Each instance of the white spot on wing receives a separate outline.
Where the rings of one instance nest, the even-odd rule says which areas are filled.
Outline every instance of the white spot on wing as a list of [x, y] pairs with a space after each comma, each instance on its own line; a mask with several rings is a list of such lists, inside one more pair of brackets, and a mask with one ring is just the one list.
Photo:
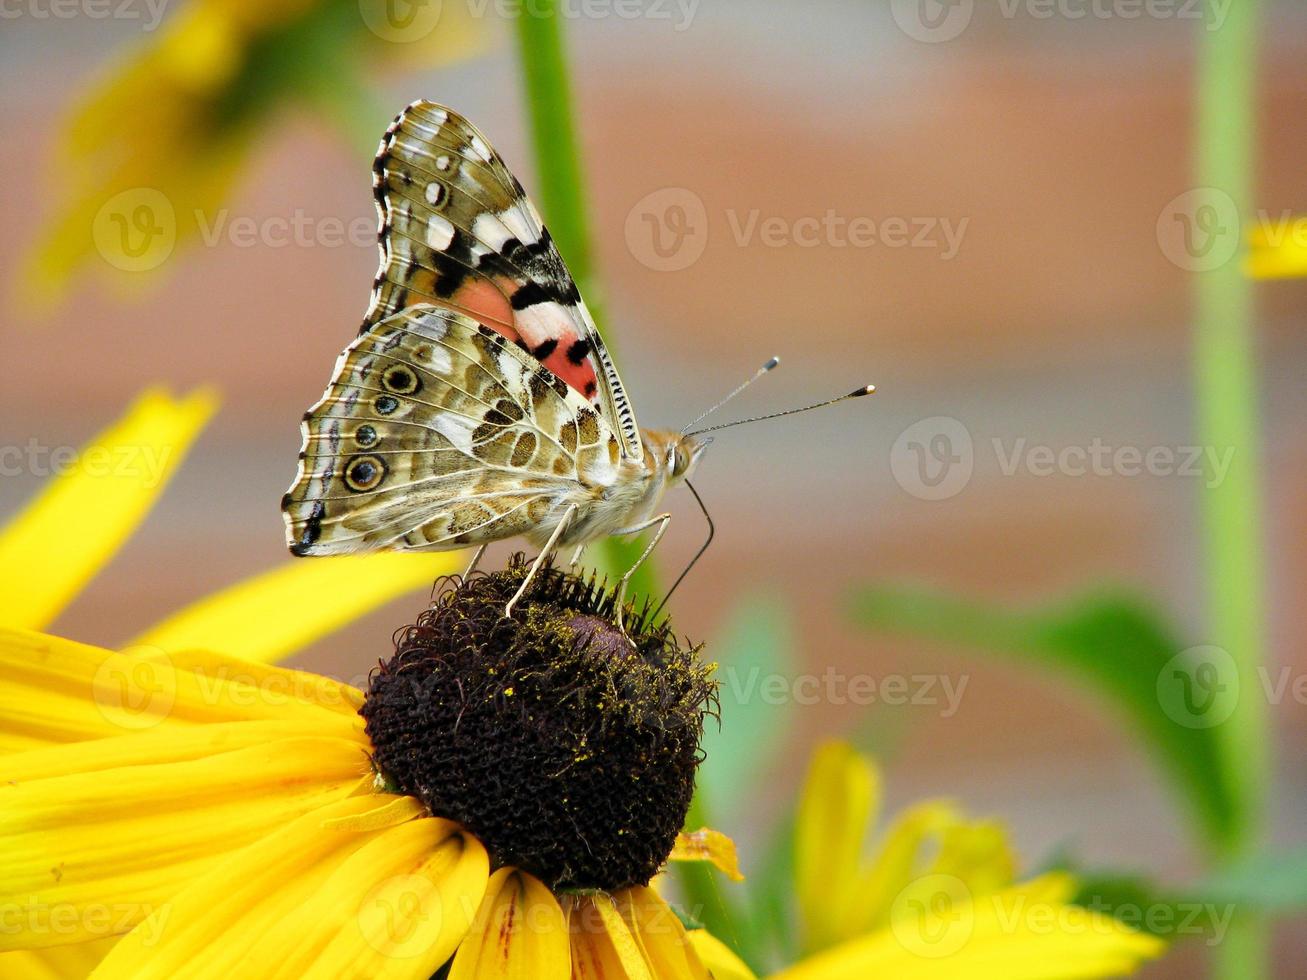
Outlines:
[[471, 134], [469, 141], [469, 146], [475, 154], [482, 162], [489, 163], [491, 160], [491, 152], [489, 148], [481, 138], [475, 134]]
[[520, 241], [525, 244], [533, 244], [538, 241], [538, 233], [536, 229], [518, 207], [511, 207], [498, 216], [503, 225]]
[[444, 194], [444, 185], [436, 181], [431, 181], [427, 186], [425, 192], [425, 196], [427, 203], [434, 206], [439, 204]]
[[432, 215], [428, 220], [426, 235], [427, 244], [432, 248], [438, 251], [442, 251], [448, 248], [453, 239], [454, 233], [454, 227], [447, 219], [438, 215]]
[[474, 221], [472, 230], [474, 237], [496, 252], [502, 251], [504, 245], [513, 234], [511, 230], [501, 221], [499, 217], [491, 213], [484, 212], [477, 215]]
[[450, 156], [443, 154], [435, 159], [435, 165], [438, 170], [443, 172], [449, 170], [452, 162]]
[[432, 425], [434, 429], [442, 434], [456, 448], [464, 452], [470, 452], [472, 445], [472, 435], [478, 423], [472, 419], [447, 412], [441, 412], [434, 417]]
[[550, 301], [533, 305], [517, 311], [515, 317], [515, 324], [519, 333], [532, 349], [549, 339], [557, 339], [566, 331], [575, 332], [575, 325], [565, 309], [559, 303]]

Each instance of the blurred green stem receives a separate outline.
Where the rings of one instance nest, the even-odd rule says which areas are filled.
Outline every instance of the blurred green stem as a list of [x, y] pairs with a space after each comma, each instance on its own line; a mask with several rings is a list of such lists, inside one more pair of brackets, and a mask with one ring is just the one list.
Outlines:
[[[1203, 446], [1236, 448], [1227, 478], [1202, 495], [1204, 570], [1211, 642], [1226, 649], [1238, 664], [1240, 697], [1233, 715], [1218, 732], [1226, 770], [1234, 780], [1241, 808], [1228, 838], [1214, 842], [1219, 857], [1231, 860], [1257, 847], [1263, 832], [1265, 800], [1271, 765], [1266, 703], [1261, 697], [1258, 670], [1264, 660], [1264, 579], [1257, 388], [1252, 287], [1236, 259], [1194, 276], [1195, 326], [1193, 362], [1198, 434]], [[1200, 187], [1231, 196], [1241, 216], [1252, 215], [1254, 168], [1254, 120], [1258, 17], [1257, 0], [1242, 0], [1229, 6], [1224, 24], [1204, 24], [1197, 81], [1196, 182]], [[1266, 975], [1266, 923], [1247, 917], [1239, 921], [1217, 953], [1217, 976], [1228, 978], [1258, 978]]]
[[[573, 120], [571, 92], [562, 26], [555, 0], [537, 0], [516, 17], [517, 38], [534, 151], [537, 197], [550, 231], [601, 330], [610, 352], [615, 347], [612, 331], [603, 329], [606, 323], [594, 278], [580, 158]], [[597, 564], [609, 574], [620, 573], [632, 565], [643, 549], [644, 537], [613, 538], [605, 539]], [[628, 596], [658, 596], [652, 560], [641, 566], [628, 589]]]

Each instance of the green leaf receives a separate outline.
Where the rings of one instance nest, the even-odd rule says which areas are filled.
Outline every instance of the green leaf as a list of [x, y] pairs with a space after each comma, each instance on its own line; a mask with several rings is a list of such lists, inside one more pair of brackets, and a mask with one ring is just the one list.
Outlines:
[[1107, 913], [1146, 932], [1176, 940], [1201, 936], [1210, 946], [1223, 942], [1231, 923], [1248, 916], [1291, 915], [1307, 909], [1307, 847], [1285, 853], [1257, 855], [1232, 864], [1194, 884], [1181, 887], [1162, 886], [1139, 874], [1087, 872], [1063, 861], [1061, 866], [1075, 874], [1080, 885], [1075, 901], [1080, 905]]
[[[721, 726], [709, 720], [702, 742], [705, 758], [698, 771], [696, 796], [686, 826], [714, 825], [713, 815], [743, 813], [770, 761], [776, 759], [791, 723], [790, 701], [767, 695], [769, 678], [791, 679], [794, 670], [791, 621], [785, 606], [779, 599], [753, 597], [738, 604], [718, 637], [706, 649], [719, 664]], [[754, 967], [765, 954], [761, 946], [768, 939], [756, 916], [742, 914], [745, 906], [757, 893], [752, 880], [759, 869], [750, 867], [747, 855], [743, 861], [746, 884], [725, 883], [712, 869], [692, 864], [675, 865], [676, 877], [695, 916], [701, 918], [709, 930]], [[716, 826], [729, 834], [738, 827]]]
[[756, 790], [759, 782], [780, 751], [793, 724], [793, 705], [788, 697], [778, 697], [779, 679], [789, 685], [796, 668], [793, 658], [793, 628], [787, 606], [778, 598], [753, 597], [742, 601], [730, 616], [719, 636], [706, 647], [707, 656], [720, 664], [718, 672], [721, 725], [709, 720], [701, 744], [706, 757], [699, 769], [698, 783], [708, 809], [715, 813], [740, 811]]
[[[1132, 597], [1123, 594], [1091, 595], [1043, 611], [1015, 612], [941, 594], [882, 587], [866, 588], [855, 596], [854, 619], [867, 628], [979, 648], [1076, 675], [1100, 693], [1142, 737], [1186, 801], [1207, 842], [1228, 840], [1238, 826], [1238, 805], [1217, 739], [1219, 712], [1206, 719], [1199, 708], [1184, 700], [1199, 667], [1160, 616]], [[1219, 688], [1223, 689], [1228, 674], [1221, 671]]]
[[1230, 901], [1269, 913], [1285, 913], [1307, 909], [1307, 845], [1286, 853], [1255, 855], [1231, 864], [1209, 875], [1189, 890], [1193, 895], [1212, 900]]

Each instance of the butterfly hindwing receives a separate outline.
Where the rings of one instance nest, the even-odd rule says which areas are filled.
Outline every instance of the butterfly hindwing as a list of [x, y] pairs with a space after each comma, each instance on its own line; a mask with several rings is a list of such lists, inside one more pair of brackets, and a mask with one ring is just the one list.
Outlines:
[[595, 406], [617, 435], [623, 457], [641, 459], [641, 441], [629, 400], [591, 316], [540, 215], [502, 159], [479, 132], [459, 114], [433, 103], [420, 101], [409, 106], [388, 128], [374, 165], [374, 187], [379, 215], [381, 261], [363, 330], [399, 311], [417, 304], [434, 304], [469, 315], [517, 344]]
[[601, 480], [617, 471], [618, 439], [584, 398], [499, 334], [463, 314], [430, 306], [409, 308], [369, 327], [341, 356], [325, 396], [306, 414], [303, 426], [304, 446], [296, 481], [282, 502], [291, 550], [302, 556], [380, 549], [448, 549], [527, 534], [539, 526], [559, 498], [578, 487], [578, 472]]

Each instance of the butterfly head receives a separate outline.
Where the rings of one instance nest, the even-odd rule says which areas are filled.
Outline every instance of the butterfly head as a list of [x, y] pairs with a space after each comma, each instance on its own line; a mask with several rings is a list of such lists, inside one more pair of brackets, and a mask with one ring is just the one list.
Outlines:
[[648, 450], [659, 473], [668, 486], [676, 485], [692, 475], [700, 457], [713, 439], [681, 434], [665, 430], [649, 429], [643, 433]]
[[713, 439], [694, 436], [678, 435], [669, 450], [667, 462], [670, 479], [674, 483], [688, 478], [695, 468], [700, 457]]

